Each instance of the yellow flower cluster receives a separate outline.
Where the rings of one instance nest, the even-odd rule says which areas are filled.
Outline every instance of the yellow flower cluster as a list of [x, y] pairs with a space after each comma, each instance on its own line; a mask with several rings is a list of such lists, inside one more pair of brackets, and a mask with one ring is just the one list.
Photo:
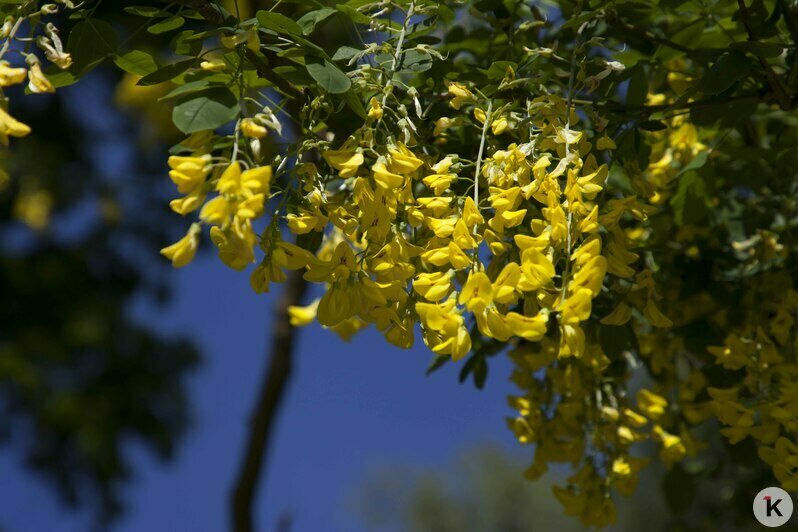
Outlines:
[[[272, 167], [266, 166], [243, 170], [240, 162], [235, 161], [226, 166], [223, 171], [214, 171], [213, 158], [208, 154], [189, 156], [173, 156], [169, 158], [170, 177], [183, 197], [172, 201], [169, 206], [176, 212], [184, 216], [201, 208], [199, 216], [201, 221], [211, 227], [210, 236], [218, 248], [220, 259], [232, 269], [242, 270], [255, 260], [254, 247], [258, 239], [252, 227], [253, 220], [262, 216], [265, 202], [268, 196], [272, 177]], [[198, 245], [199, 225], [193, 224], [184, 238], [160, 252], [170, 259], [175, 267], [183, 267], [192, 260]], [[217, 194], [205, 203], [206, 195], [212, 191]]]
[[[251, 275], [252, 288], [261, 293], [286, 278], [285, 270], [302, 270], [306, 280], [327, 285], [322, 296], [308, 306], [290, 309], [293, 325], [317, 322], [346, 338], [371, 323], [394, 345], [409, 349], [419, 326], [423, 341], [435, 354], [458, 360], [468, 355], [479, 338], [514, 345], [515, 381], [525, 394], [510, 400], [520, 415], [510, 423], [521, 442], [536, 444], [536, 459], [529, 476], [541, 474], [550, 462], [567, 462], [579, 467], [568, 487], [556, 491], [568, 510], [592, 525], [611, 522], [615, 510], [608, 489], [631, 493], [644, 462], [630, 453], [631, 444], [648, 439], [659, 441], [663, 461], [675, 462], [691, 451], [689, 441], [666, 431], [658, 421], [669, 416], [667, 400], [650, 390], [639, 393], [636, 409], [624, 403], [621, 378], [611, 387], [606, 379], [611, 363], [596, 340], [597, 329], [609, 325], [622, 326], [634, 318], [660, 328], [672, 324], [658, 309], [653, 277], [633, 250], [643, 238], [640, 227], [653, 209], [650, 205], [607, 188], [609, 173], [605, 159], [616, 145], [607, 135], [594, 139], [576, 127], [580, 117], [561, 98], [550, 96], [532, 99], [527, 106], [528, 140], [505, 143], [503, 136], [517, 128], [518, 116], [502, 106], [495, 112], [464, 86], [454, 83], [449, 86], [450, 105], [461, 115], [436, 121], [435, 132], [441, 136], [454, 121], [468, 122], [480, 133], [478, 153], [433, 156], [412, 135], [400, 141], [388, 136], [383, 144], [375, 140], [375, 124], [386, 118], [380, 101], [372, 98], [368, 122], [338, 146], [322, 145], [322, 161], [299, 163], [293, 171], [298, 185], [296, 195], [281, 205], [259, 239], [264, 258]], [[171, 177], [184, 197], [173, 202], [173, 209], [183, 214], [199, 209], [211, 189], [219, 194], [201, 207], [200, 221], [212, 226], [211, 236], [225, 264], [239, 270], [253, 262], [256, 237], [251, 223], [263, 214], [272, 169], [254, 168], [243, 171], [238, 162], [214, 163], [212, 156], [198, 154], [170, 158]], [[163, 251], [179, 267], [196, 247], [196, 224], [184, 239]], [[320, 247], [285, 243], [278, 222], [281, 217], [302, 242], [321, 241]], [[594, 316], [595, 300], [602, 299], [604, 317]]]
[[[329, 222], [337, 233], [335, 253], [327, 261], [317, 257], [308, 261], [306, 279], [330, 284], [317, 308], [319, 322], [332, 328], [347, 320], [355, 330], [368, 322], [376, 325], [391, 343], [408, 348], [413, 342], [413, 322], [420, 322], [424, 340], [434, 353], [460, 359], [470, 351], [473, 333], [501, 341], [540, 341], [550, 330], [550, 322], [557, 322], [560, 356], [581, 356], [585, 351], [585, 333], [580, 325], [590, 317], [592, 301], [600, 293], [606, 273], [622, 278], [634, 277], [637, 255], [629, 250], [630, 241], [620, 226], [625, 216], [645, 218], [645, 207], [633, 198], [608, 198], [603, 212], [596, 200], [608, 178], [607, 166], [598, 163], [585, 134], [568, 128], [564, 102], [552, 97], [530, 103], [539, 133], [527, 144], [512, 144], [486, 158], [475, 184], [472, 179], [473, 198], [454, 191], [464, 166], [456, 155], [428, 161], [399, 141], [387, 146], [385, 154], [373, 151], [364, 129], [338, 149], [324, 151], [323, 158], [345, 183], [336, 190], [318, 188], [313, 184], [323, 180], [315, 168], [306, 174], [305, 190], [310, 190], [295, 213], [287, 215], [288, 227], [296, 234], [325, 230]], [[450, 89], [454, 109], [476, 100], [465, 88], [454, 83]], [[655, 307], [650, 297], [646, 307]]]
[[[12, 66], [3, 56], [9, 52], [11, 44], [14, 40], [33, 42], [43, 51], [47, 60], [63, 70], [70, 68], [73, 62], [70, 54], [65, 52], [58, 30], [54, 24], [41, 22], [42, 15], [56, 15], [60, 9], [57, 5], [49, 4], [39, 7], [37, 2], [24, 2], [16, 9], [17, 15], [7, 17], [0, 33], [0, 41], [3, 45], [0, 51], [0, 97], [7, 105], [7, 99], [1, 89], [21, 84], [28, 79], [27, 89], [30, 93], [37, 94], [55, 93], [55, 87], [44, 73], [40, 58], [26, 46], [24, 52], [19, 52], [24, 58], [28, 68]], [[0, 108], [0, 142], [7, 146], [9, 137], [24, 137], [31, 132], [30, 127], [9, 115], [6, 105]], [[23, 39], [16, 34], [24, 26], [32, 34]], [[43, 35], [33, 36], [40, 24], [43, 29]]]
[[[31, 131], [30, 127], [23, 123], [17, 120], [4, 109], [0, 106], [0, 142], [7, 146], [9, 142], [9, 137], [23, 137], [28, 135]], [[27, 70], [24, 68], [15, 68], [10, 66], [7, 61], [0, 61], [0, 88], [4, 88], [20, 84], [27, 78]]]
[[756, 315], [748, 315], [744, 324], [729, 334], [723, 345], [710, 347], [709, 351], [718, 365], [739, 376], [731, 387], [709, 388], [709, 407], [722, 426], [722, 433], [733, 445], [750, 436], [757, 443], [760, 458], [772, 467], [774, 475], [786, 491], [798, 491], [798, 367], [795, 363], [794, 353], [798, 352], [798, 292], [791, 289], [783, 290], [789, 279], [769, 278], [746, 294], [745, 304], [758, 309]]

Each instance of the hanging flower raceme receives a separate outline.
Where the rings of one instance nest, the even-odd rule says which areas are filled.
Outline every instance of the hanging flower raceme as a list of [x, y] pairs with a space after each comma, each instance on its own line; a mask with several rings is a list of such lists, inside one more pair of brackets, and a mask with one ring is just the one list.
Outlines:
[[[250, 275], [254, 291], [269, 292], [271, 283], [285, 281], [287, 270], [300, 270], [307, 281], [324, 284], [323, 295], [309, 305], [290, 308], [291, 323], [305, 326], [314, 320], [346, 339], [365, 326], [374, 326], [393, 345], [409, 349], [419, 328], [421, 341], [437, 356], [458, 362], [488, 344], [509, 345], [516, 368], [513, 377], [522, 394], [510, 400], [519, 413], [510, 424], [519, 441], [537, 446], [529, 477], [541, 475], [552, 461], [571, 464], [579, 471], [556, 494], [569, 511], [587, 524], [602, 526], [613, 520], [614, 506], [608, 490], [630, 493], [645, 462], [633, 456], [633, 445], [646, 440], [657, 441], [662, 460], [670, 465], [693, 452], [687, 435], [674, 430], [668, 402], [653, 390], [639, 394], [636, 403], [623, 395], [623, 376], [612, 387], [604, 384], [611, 362], [598, 339], [603, 329], [635, 321], [646, 327], [668, 327], [671, 321], [658, 309], [654, 276], [634, 250], [653, 206], [607, 185], [613, 139], [579, 127], [579, 117], [556, 96], [535, 97], [522, 110], [500, 101], [486, 101], [479, 91], [457, 82], [448, 85], [450, 117], [441, 117], [427, 125], [412, 123], [405, 109], [390, 106], [392, 99], [371, 98], [364, 123], [346, 139], [312, 140], [321, 153], [318, 160], [297, 164], [266, 228], [258, 235], [254, 224], [267, 214], [273, 168], [215, 157], [201, 150], [170, 159], [170, 176], [183, 197], [173, 202], [173, 209], [184, 215], [199, 210], [200, 223], [211, 226], [211, 238], [226, 265], [241, 270], [256, 261], [259, 240], [264, 257]], [[437, 137], [456, 123], [478, 132], [474, 145], [446, 154], [431, 146], [446, 146], [447, 139]], [[178, 266], [187, 263], [196, 247], [196, 225], [185, 238], [163, 252]], [[248, 139], [264, 138], [265, 122], [244, 118], [237, 129]], [[297, 237], [297, 244], [286, 243], [281, 224]], [[599, 456], [607, 467], [596, 467], [591, 458]], [[592, 425], [598, 432], [591, 439], [584, 430]]]

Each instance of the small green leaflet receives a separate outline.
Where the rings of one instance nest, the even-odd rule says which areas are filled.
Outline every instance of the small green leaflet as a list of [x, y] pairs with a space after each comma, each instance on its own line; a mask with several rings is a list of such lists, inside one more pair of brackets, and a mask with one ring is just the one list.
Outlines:
[[344, 72], [329, 61], [325, 60], [322, 62], [310, 63], [306, 65], [307, 71], [316, 82], [328, 92], [334, 94], [341, 94], [347, 92], [351, 86], [351, 82]]
[[114, 56], [114, 63], [121, 69], [126, 72], [143, 77], [148, 75], [157, 70], [158, 66], [151, 55], [141, 50], [133, 50], [128, 52]]
[[152, 25], [147, 28], [147, 31], [152, 34], [160, 34], [175, 30], [183, 26], [185, 22], [184, 18], [180, 16], [174, 16]]
[[190, 95], [178, 103], [173, 110], [173, 122], [179, 130], [186, 134], [207, 130], [213, 130], [235, 120], [239, 114], [239, 108], [238, 101], [229, 89], [223, 88], [214, 88], [197, 95]]

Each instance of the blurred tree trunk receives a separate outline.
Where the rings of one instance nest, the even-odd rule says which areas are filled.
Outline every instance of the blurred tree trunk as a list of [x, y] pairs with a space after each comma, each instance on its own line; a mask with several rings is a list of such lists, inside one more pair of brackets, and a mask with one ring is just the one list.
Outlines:
[[282, 294], [275, 306], [271, 338], [270, 359], [263, 378], [261, 389], [250, 420], [249, 432], [244, 453], [232, 493], [230, 513], [232, 531], [241, 532], [249, 532], [254, 530], [253, 515], [253, 502], [257, 491], [260, 478], [265, 472], [264, 459], [268, 450], [273, 427], [287, 387], [292, 371], [294, 348], [298, 331], [291, 325], [288, 310], [290, 306], [299, 304], [307, 288], [307, 282], [302, 278], [303, 270], [295, 270], [290, 272]]

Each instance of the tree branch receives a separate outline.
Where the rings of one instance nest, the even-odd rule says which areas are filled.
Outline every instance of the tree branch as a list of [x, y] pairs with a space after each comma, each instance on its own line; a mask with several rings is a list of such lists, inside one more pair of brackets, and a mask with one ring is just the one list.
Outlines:
[[299, 304], [307, 286], [302, 269], [290, 272], [283, 292], [275, 307], [272, 333], [270, 361], [263, 379], [262, 387], [250, 421], [249, 432], [244, 455], [231, 496], [231, 528], [236, 532], [250, 532], [254, 530], [253, 511], [253, 503], [257, 490], [260, 477], [265, 472], [264, 461], [276, 417], [292, 372], [292, 355], [297, 334], [295, 328], [291, 326], [288, 311], [289, 306]]
[[[759, 62], [764, 71], [769, 83], [773, 89], [774, 95], [779, 104], [782, 109], [787, 110], [792, 109], [792, 99], [789, 93], [783, 84], [781, 79], [768, 62], [764, 58], [757, 56]], [[748, 9], [744, 0], [737, 0], [740, 15], [740, 19], [748, 35], [748, 41], [756, 41], [757, 37], [751, 26]]]
[[169, 1], [169, 3], [178, 4], [195, 10], [205, 19], [209, 22], [215, 25], [223, 25], [229, 23], [230, 21], [218, 5], [210, 0], [161, 0], [164, 1]]
[[695, 54], [695, 50], [665, 38], [657, 35], [652, 32], [637, 27], [621, 19], [617, 19], [618, 25], [631, 34], [645, 41], [650, 41], [673, 49], [682, 52], [691, 56]]
[[759, 91], [743, 93], [721, 99], [706, 99], [686, 102], [682, 104], [673, 103], [654, 105], [633, 105], [607, 100], [574, 99], [573, 102], [582, 105], [590, 105], [601, 108], [610, 108], [617, 112], [627, 114], [639, 114], [643, 116], [648, 116], [654, 113], [673, 110], [686, 110], [699, 109], [724, 105], [747, 100], [762, 100], [771, 93], [765, 89]]

